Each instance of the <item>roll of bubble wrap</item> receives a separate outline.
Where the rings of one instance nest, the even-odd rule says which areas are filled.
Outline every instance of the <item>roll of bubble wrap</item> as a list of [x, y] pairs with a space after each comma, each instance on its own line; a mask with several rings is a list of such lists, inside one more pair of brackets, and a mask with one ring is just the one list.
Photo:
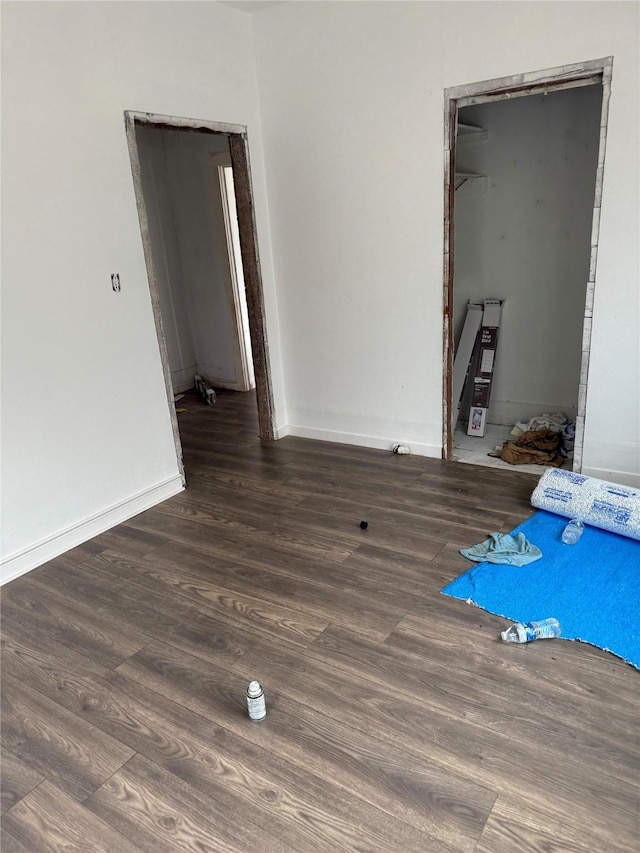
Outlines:
[[534, 507], [552, 512], [570, 518], [577, 518], [590, 525], [635, 539], [640, 541], [640, 489], [615, 484], [556, 468], [548, 468], [541, 478], [531, 497], [531, 503]]

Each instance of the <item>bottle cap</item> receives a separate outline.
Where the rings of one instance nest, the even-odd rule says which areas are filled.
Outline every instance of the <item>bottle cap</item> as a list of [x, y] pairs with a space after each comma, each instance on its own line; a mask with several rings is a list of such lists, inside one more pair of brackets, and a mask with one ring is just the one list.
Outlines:
[[262, 690], [260, 683], [253, 679], [250, 683], [247, 691], [249, 695], [254, 697], [259, 695]]

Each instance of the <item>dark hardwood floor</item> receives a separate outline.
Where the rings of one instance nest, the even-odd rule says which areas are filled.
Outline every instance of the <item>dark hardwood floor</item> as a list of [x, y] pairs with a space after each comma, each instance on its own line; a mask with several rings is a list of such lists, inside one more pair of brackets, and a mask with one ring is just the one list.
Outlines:
[[[498, 640], [505, 621], [438, 592], [469, 565], [457, 552], [495, 530], [508, 531], [531, 513], [529, 501], [535, 478], [525, 475], [289, 437], [267, 445], [258, 442], [254, 395], [221, 392], [214, 408], [187, 394], [180, 417], [188, 490], [7, 585], [2, 589], [2, 851], [234, 851], [238, 853], [374, 851], [437, 853], [628, 853], [640, 850], [638, 672], [611, 655], [577, 643], [546, 641], [519, 648]], [[265, 687], [268, 715], [262, 724], [248, 721], [244, 690], [253, 677]]]

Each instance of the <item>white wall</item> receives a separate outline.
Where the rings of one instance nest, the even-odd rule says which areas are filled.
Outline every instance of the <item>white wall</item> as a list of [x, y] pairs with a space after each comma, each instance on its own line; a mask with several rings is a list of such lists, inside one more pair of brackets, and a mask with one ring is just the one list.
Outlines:
[[142, 126], [136, 126], [136, 135], [140, 160], [141, 179], [149, 226], [149, 231], [158, 295], [161, 307], [162, 321], [173, 389], [178, 390], [193, 383], [193, 376], [197, 372], [194, 346], [175, 223], [174, 210], [167, 175], [166, 148], [163, 131]]
[[215, 155], [226, 154], [230, 160], [228, 138], [224, 135], [167, 130], [138, 126], [135, 133], [138, 141], [144, 192], [147, 204], [166, 344], [174, 390], [191, 386], [195, 372], [214, 383], [235, 387], [240, 381], [237, 337], [219, 180], [213, 159]]
[[[216, 3], [32, 3], [4, 4], [2, 27], [3, 99], [3, 357], [2, 361], [3, 443], [2, 532], [3, 578], [12, 577], [152, 504], [181, 488], [154, 326], [124, 128], [123, 111], [129, 109], [242, 124], [248, 127], [277, 420], [285, 423], [276, 315], [250, 16]], [[123, 291], [111, 292], [110, 273], [119, 272]]]
[[638, 394], [640, 389], [638, 283], [638, 5], [613, 2], [493, 3], [315, 2], [282, 4], [254, 16], [266, 170], [289, 421], [294, 432], [388, 447], [395, 440], [408, 440], [419, 452], [441, 454], [442, 411], [443, 92], [447, 87], [611, 55], [615, 56], [598, 265], [583, 465], [592, 473], [632, 478], [640, 477]]
[[[457, 332], [463, 325], [468, 300], [496, 296], [504, 301], [489, 415], [491, 423], [513, 424], [543, 413], [561, 411], [574, 420], [577, 412], [586, 288], [589, 272], [592, 222], [601, 115], [601, 86], [587, 87], [467, 107], [460, 111], [459, 121], [486, 128], [488, 135], [485, 141], [473, 142], [471, 134], [458, 139], [458, 170], [485, 175], [487, 180], [468, 181], [455, 192], [455, 256], [454, 319]], [[462, 408], [464, 418], [469, 407]]]
[[188, 307], [197, 370], [210, 381], [231, 384], [237, 383], [237, 336], [232, 302], [228, 255], [225, 235], [221, 196], [217, 170], [212, 161], [212, 155], [229, 152], [228, 140], [225, 136], [175, 131], [163, 131], [167, 156], [167, 175], [182, 266], [183, 281]]

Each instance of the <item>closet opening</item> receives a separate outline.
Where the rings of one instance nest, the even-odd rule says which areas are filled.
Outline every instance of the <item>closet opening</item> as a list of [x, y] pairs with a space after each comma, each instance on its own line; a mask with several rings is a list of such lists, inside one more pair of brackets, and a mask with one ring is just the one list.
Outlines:
[[[443, 459], [541, 473], [548, 464], [580, 472], [588, 390], [588, 375], [612, 60], [608, 58], [446, 90], [444, 313]], [[529, 437], [544, 430], [548, 433], [530, 444]]]

